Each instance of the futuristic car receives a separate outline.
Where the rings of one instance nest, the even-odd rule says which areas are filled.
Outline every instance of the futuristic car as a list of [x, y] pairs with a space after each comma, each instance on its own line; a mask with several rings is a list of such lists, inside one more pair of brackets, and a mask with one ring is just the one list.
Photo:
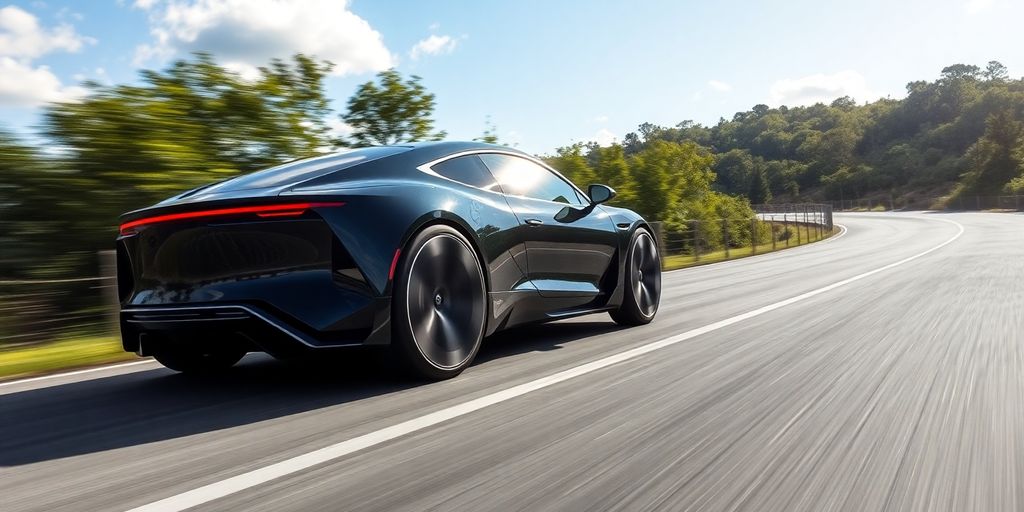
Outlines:
[[229, 367], [250, 351], [263, 351], [280, 358], [336, 347], [382, 346], [412, 375], [435, 379], [456, 376], [472, 362], [485, 336], [512, 326], [607, 311], [621, 325], [650, 323], [659, 306], [661, 281], [659, 251], [650, 226], [633, 211], [602, 205], [616, 194], [606, 185], [590, 185], [587, 194], [542, 162], [514, 149], [481, 143], [439, 142], [397, 146], [368, 147], [292, 162], [185, 192], [148, 208], [123, 214], [116, 246], [123, 349], [152, 357], [175, 371], [205, 373]]

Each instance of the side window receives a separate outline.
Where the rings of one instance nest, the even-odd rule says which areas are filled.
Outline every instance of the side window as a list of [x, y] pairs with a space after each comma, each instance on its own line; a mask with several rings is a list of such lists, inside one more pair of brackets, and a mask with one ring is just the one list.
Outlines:
[[447, 160], [432, 166], [432, 170], [438, 174], [452, 180], [475, 187], [488, 190], [498, 191], [494, 179], [489, 171], [477, 155], [468, 155]]
[[508, 155], [498, 154], [483, 154], [479, 156], [490, 170], [501, 189], [508, 194], [574, 205], [583, 205], [575, 189], [568, 183], [547, 169], [535, 163], [525, 159]]

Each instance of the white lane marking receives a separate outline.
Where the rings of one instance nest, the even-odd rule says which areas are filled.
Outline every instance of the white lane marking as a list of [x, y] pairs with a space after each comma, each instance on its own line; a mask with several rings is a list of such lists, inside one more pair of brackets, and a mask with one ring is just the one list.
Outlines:
[[0, 387], [22, 384], [65, 377], [69, 377], [107, 370], [111, 370], [145, 364], [155, 364], [154, 360], [143, 360], [102, 366], [80, 370], [53, 374], [36, 377], [0, 382]]
[[812, 291], [698, 328], [597, 360], [428, 414], [260, 468], [135, 508], [128, 512], [176, 512], [201, 505], [285, 476], [307, 469], [473, 412], [595, 371], [767, 313], [830, 291], [922, 257], [952, 243], [964, 233], [964, 227], [953, 221], [942, 219], [933, 219], [957, 225], [958, 233], [941, 244], [907, 258]]

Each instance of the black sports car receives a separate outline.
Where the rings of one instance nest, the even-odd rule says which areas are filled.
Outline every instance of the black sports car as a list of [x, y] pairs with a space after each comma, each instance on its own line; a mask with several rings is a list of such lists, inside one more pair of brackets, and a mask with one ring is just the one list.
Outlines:
[[423, 378], [447, 378], [458, 374], [472, 362], [484, 336], [512, 326], [605, 311], [620, 325], [648, 324], [658, 310], [661, 281], [659, 252], [649, 225], [633, 211], [602, 205], [616, 194], [606, 185], [590, 185], [586, 194], [542, 162], [516, 150], [482, 143], [441, 142], [398, 146], [369, 147], [297, 161], [188, 191], [145, 209], [123, 214], [117, 241], [118, 285], [124, 350], [152, 356], [167, 367], [184, 372], [208, 372], [232, 366], [248, 351], [264, 351], [280, 358], [333, 347], [385, 346], [404, 367]]

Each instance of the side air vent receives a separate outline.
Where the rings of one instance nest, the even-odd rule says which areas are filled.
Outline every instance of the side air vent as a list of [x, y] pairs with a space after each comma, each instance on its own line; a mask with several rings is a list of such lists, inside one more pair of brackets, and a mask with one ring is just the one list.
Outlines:
[[339, 284], [365, 288], [366, 281], [364, 276], [345, 247], [340, 242], [335, 235], [332, 242], [332, 275]]

